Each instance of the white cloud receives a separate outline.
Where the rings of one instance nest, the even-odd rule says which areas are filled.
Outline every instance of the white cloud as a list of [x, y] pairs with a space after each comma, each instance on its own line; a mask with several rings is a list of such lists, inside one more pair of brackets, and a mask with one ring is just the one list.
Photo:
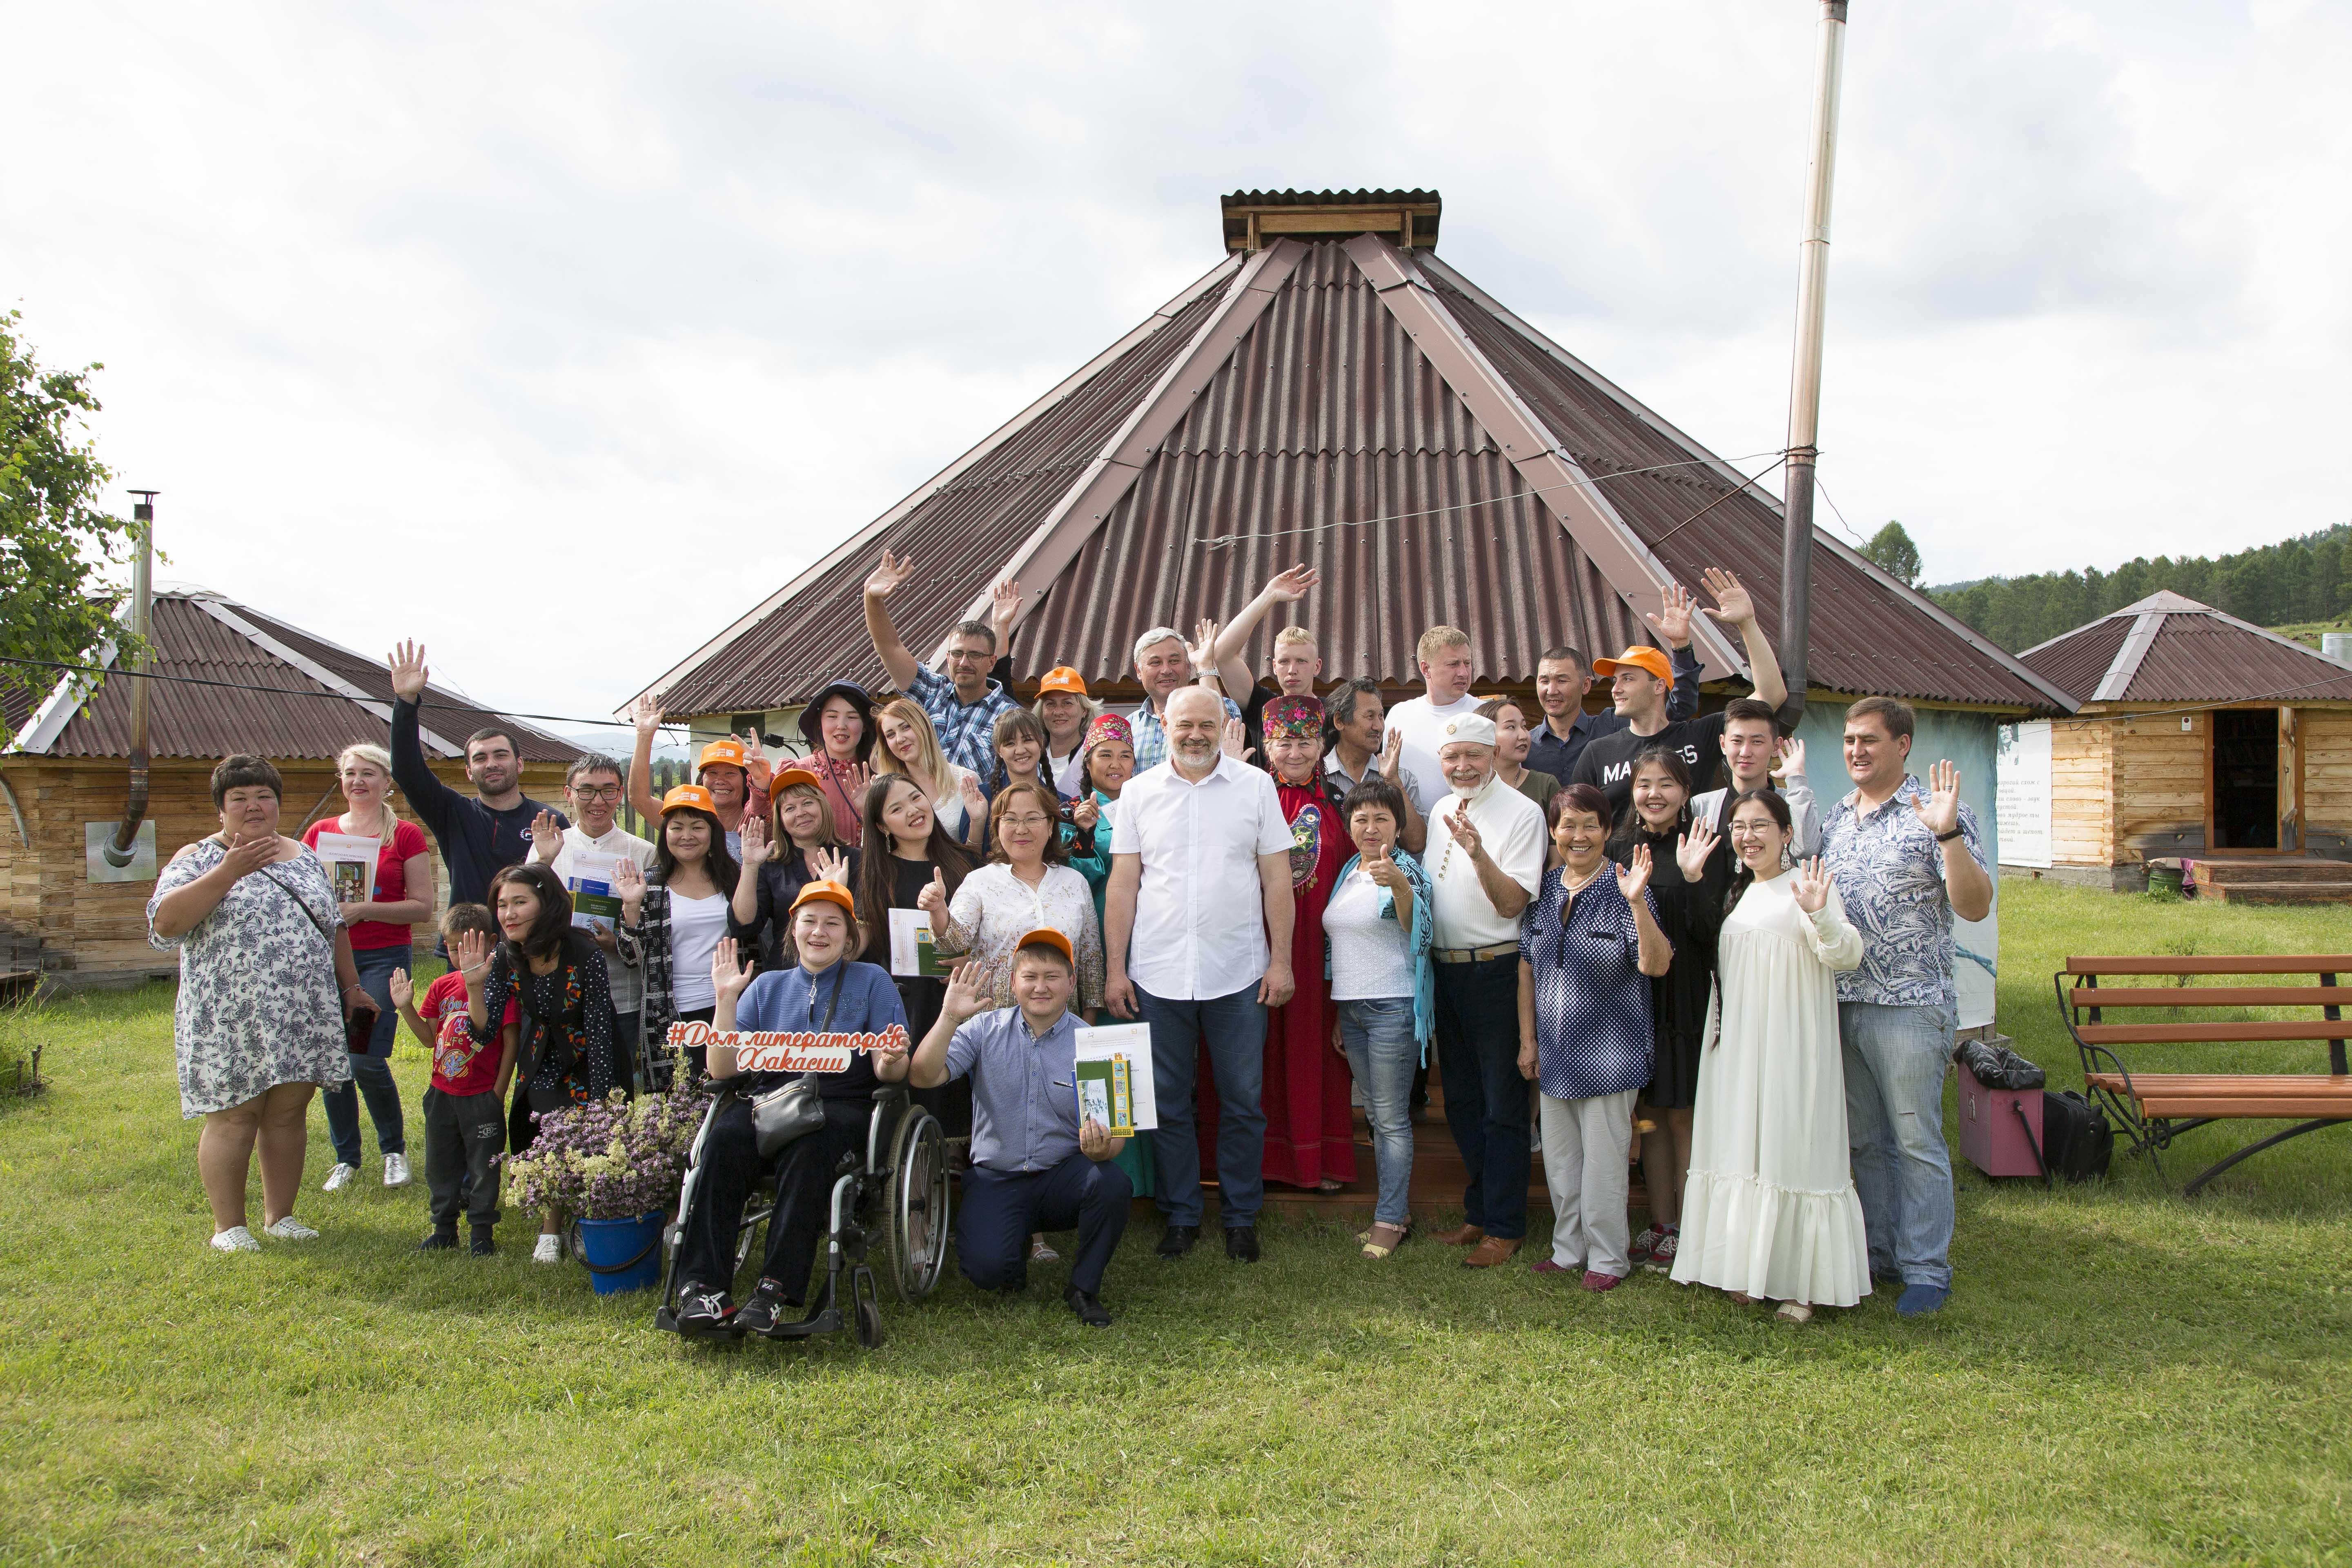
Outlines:
[[[405, 7], [81, 5], [16, 10], [0, 132], [21, 157], [0, 185], [0, 291], [51, 363], [103, 359], [101, 447], [128, 482], [158, 486], [172, 568], [364, 648], [421, 634], [453, 677], [483, 698], [541, 710], [599, 714], [1131, 325], [1219, 255], [1214, 196], [1237, 186], [1433, 185], [1445, 192], [1448, 259], [1720, 452], [1780, 444], [1811, 53], [1811, 6], [1661, 6]], [[2335, 110], [2352, 33], [2339, 7], [1983, 4], [1857, 7], [1849, 56], [1824, 416], [1824, 480], [1857, 528], [1903, 516], [1939, 579], [2245, 544], [2344, 519], [2352, 314], [2344, 294], [2352, 130]], [[358, 599], [328, 584], [356, 565], [375, 587]]]

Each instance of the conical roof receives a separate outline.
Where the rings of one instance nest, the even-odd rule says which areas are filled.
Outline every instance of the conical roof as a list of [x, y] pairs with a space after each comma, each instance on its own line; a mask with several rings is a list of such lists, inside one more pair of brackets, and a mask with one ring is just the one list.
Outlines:
[[2080, 701], [2304, 702], [2352, 700], [2352, 666], [2171, 591], [2161, 591], [2020, 654], [2030, 669], [2073, 692]]
[[[1071, 664], [1092, 684], [1129, 680], [1132, 641], [1147, 627], [1231, 616], [1280, 568], [1303, 560], [1320, 569], [1323, 585], [1297, 609], [1318, 635], [1327, 676], [1360, 672], [1413, 684], [1413, 642], [1429, 625], [1456, 624], [1473, 635], [1482, 681], [1529, 682], [1542, 650], [1564, 643], [1598, 656], [1648, 638], [1643, 621], [1669, 581], [1696, 588], [1706, 566], [1733, 569], [1750, 587], [1768, 632], [1778, 630], [1780, 510], [1736, 471], [1507, 311], [1430, 251], [1366, 232], [1343, 238], [1280, 237], [1227, 261], [651, 687], [673, 714], [751, 711], [799, 704], [832, 679], [887, 683], [862, 629], [861, 584], [883, 547], [916, 561], [919, 575], [892, 597], [893, 620], [919, 652], [956, 620], [984, 613], [988, 584], [1009, 573], [1024, 584], [1018, 668]], [[1811, 668], [1818, 688], [2047, 711], [2072, 707], [2063, 690], [1817, 530]], [[1696, 644], [1709, 679], [1745, 676], [1737, 638], [1703, 625]], [[1261, 661], [1282, 618], [1269, 616], [1248, 657]]]

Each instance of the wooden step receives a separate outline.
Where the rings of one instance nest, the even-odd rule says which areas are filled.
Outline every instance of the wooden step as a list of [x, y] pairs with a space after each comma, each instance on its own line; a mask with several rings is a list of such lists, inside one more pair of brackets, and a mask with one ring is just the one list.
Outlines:
[[2235, 881], [2200, 886], [2200, 896], [2219, 902], [2260, 906], [2310, 906], [2352, 903], [2352, 882], [2283, 881]]
[[2310, 882], [2326, 884], [2352, 884], [2352, 862], [2306, 857], [2267, 856], [2196, 860], [2194, 875], [2200, 888], [2213, 886], [2231, 886], [2251, 882]]

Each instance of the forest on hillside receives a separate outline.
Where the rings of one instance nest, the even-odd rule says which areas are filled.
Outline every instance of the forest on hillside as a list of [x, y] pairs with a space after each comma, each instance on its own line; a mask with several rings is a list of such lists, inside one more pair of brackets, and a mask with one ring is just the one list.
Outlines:
[[2137, 558], [2104, 574], [2096, 568], [1983, 581], [1929, 593], [1948, 611], [2012, 653], [2039, 644], [2161, 590], [2170, 590], [2262, 626], [2335, 621], [2352, 610], [2352, 524], [2340, 524], [2326, 531], [2220, 556]]

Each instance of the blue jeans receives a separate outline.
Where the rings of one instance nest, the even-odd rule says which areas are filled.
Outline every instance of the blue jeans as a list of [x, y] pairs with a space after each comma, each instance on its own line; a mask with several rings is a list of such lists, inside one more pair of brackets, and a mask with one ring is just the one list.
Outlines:
[[1204, 1213], [1195, 1110], [1197, 1051], [1205, 1039], [1220, 1103], [1216, 1158], [1223, 1224], [1227, 1229], [1255, 1225], [1264, 1196], [1263, 1164], [1265, 1121], [1262, 1101], [1265, 1014], [1255, 984], [1225, 996], [1198, 1000], [1160, 998], [1136, 987], [1142, 1020], [1150, 1026], [1158, 1127], [1150, 1132], [1158, 1165], [1157, 1205], [1169, 1225], [1200, 1226]]
[[1948, 1251], [1955, 1223], [1954, 1187], [1942, 1123], [1944, 1081], [1956, 1047], [1957, 1012], [1952, 1004], [1915, 1007], [1842, 1001], [1839, 1009], [1852, 1171], [1864, 1214], [1872, 1273], [1899, 1270], [1904, 1282], [1950, 1288]]
[[1498, 1239], [1522, 1240], [1527, 1229], [1527, 1194], [1531, 1161], [1529, 1086], [1518, 1071], [1517, 957], [1507, 955], [1483, 961], [1437, 966], [1435, 973], [1436, 1039], [1447, 1122], [1469, 1175], [1464, 1203], [1466, 1223]]
[[362, 1163], [363, 1149], [358, 1112], [360, 1098], [364, 1097], [382, 1154], [405, 1153], [404, 1123], [399, 1094], [389, 1063], [400, 1019], [389, 998], [389, 977], [393, 971], [410, 967], [410, 948], [400, 946], [355, 950], [352, 956], [361, 985], [380, 1009], [367, 1056], [352, 1056], [352, 1080], [326, 1088], [321, 1095], [336, 1162], [356, 1167]]
[[1340, 1038], [1356, 1083], [1361, 1088], [1373, 1143], [1377, 1177], [1375, 1223], [1402, 1226], [1409, 1217], [1408, 1190], [1414, 1151], [1410, 1097], [1420, 1052], [1413, 1034], [1414, 998], [1407, 997], [1344, 1000], [1336, 1004]]

